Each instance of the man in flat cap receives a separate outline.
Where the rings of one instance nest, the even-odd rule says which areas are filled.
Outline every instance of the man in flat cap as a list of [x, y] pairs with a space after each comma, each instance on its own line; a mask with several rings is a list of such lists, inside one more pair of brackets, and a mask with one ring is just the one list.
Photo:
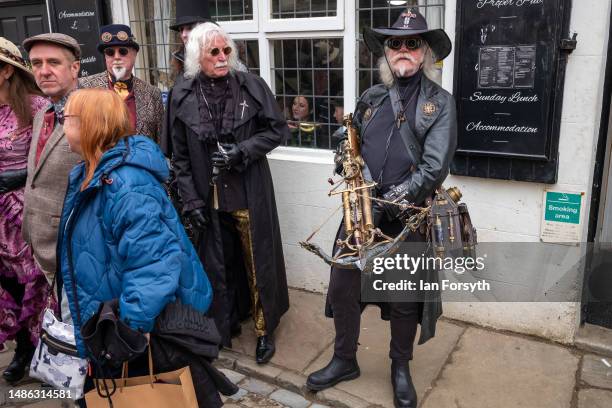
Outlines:
[[159, 144], [161, 133], [162, 121], [164, 113], [160, 89], [156, 87], [146, 83], [133, 75], [132, 72], [139, 49], [139, 45], [132, 34], [130, 27], [119, 24], [101, 26], [100, 42], [97, 49], [104, 54], [107, 71], [80, 79], [79, 83], [81, 88], [105, 88], [113, 90], [124, 100], [128, 108], [132, 125], [136, 133], [147, 136]]
[[[363, 34], [366, 45], [378, 59], [378, 68], [383, 83], [374, 86], [365, 91], [358, 102], [353, 124], [359, 132], [362, 156], [376, 186], [378, 197], [386, 200], [382, 206], [377, 200], [373, 209], [376, 226], [389, 236], [395, 236], [405, 227], [399, 219], [400, 208], [391, 202], [404, 200], [420, 207], [431, 197], [447, 176], [456, 145], [456, 120], [455, 103], [452, 96], [428, 78], [435, 62], [444, 59], [451, 52], [451, 42], [443, 30], [429, 30], [424, 18], [415, 7], [403, 11], [392, 27], [375, 29], [366, 28]], [[333, 358], [327, 366], [311, 374], [307, 380], [307, 387], [316, 391], [331, 387], [339, 382], [356, 378], [361, 374], [356, 360], [361, 312], [365, 306], [361, 301], [360, 273], [354, 270], [332, 267], [327, 299], [326, 315], [333, 317], [336, 333]], [[390, 320], [391, 336], [389, 356], [391, 360], [391, 379], [396, 407], [417, 408], [417, 396], [409, 370], [409, 362], [413, 356], [413, 344], [419, 323], [421, 327], [419, 345], [434, 337], [437, 318], [441, 315], [441, 301], [438, 293], [427, 302], [411, 299], [401, 302], [380, 303], [383, 319]], [[425, 241], [425, 235], [419, 229], [408, 234], [406, 241], [415, 243], [408, 251]], [[427, 271], [419, 271], [415, 276], [427, 276]]]
[[32, 247], [35, 260], [50, 282], [56, 270], [56, 244], [59, 224], [69, 173], [74, 165], [81, 160], [79, 155], [71, 151], [64, 134], [63, 125], [63, 113], [64, 105], [71, 92], [77, 88], [78, 75], [80, 67], [81, 50], [76, 40], [68, 35], [57, 33], [45, 33], [26, 39], [23, 43], [24, 49], [28, 52], [36, 82], [41, 90], [49, 99], [49, 105], [36, 115], [33, 122], [32, 140], [28, 159], [27, 178], [24, 196], [24, 214], [22, 230], [23, 239]]

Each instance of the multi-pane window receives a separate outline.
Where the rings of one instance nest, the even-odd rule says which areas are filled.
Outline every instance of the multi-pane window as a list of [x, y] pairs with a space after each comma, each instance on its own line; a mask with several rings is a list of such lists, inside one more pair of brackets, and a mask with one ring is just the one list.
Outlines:
[[343, 110], [343, 43], [341, 38], [309, 38], [307, 39], [293, 39], [271, 40], [271, 48], [273, 53], [272, 74], [272, 89], [289, 124], [291, 136], [286, 145], [292, 146], [330, 149], [336, 147], [339, 137], [335, 133], [341, 125]]
[[258, 40], [234, 40], [238, 49], [237, 51], [240, 61], [247, 67], [248, 71], [254, 74], [259, 75], [260, 72], [259, 67], [259, 55]]
[[[360, 94], [373, 85], [379, 82], [377, 65], [377, 61], [367, 47], [361, 37], [361, 33], [364, 27], [389, 27], [395, 22], [400, 14], [408, 7], [412, 6], [417, 7], [420, 13], [424, 15], [427, 21], [429, 29], [443, 28], [444, 18], [444, 0], [418, 0], [396, 1], [368, 0], [358, 0], [357, 17], [357, 30], [359, 37], [357, 49], [358, 55], [358, 94]], [[441, 64], [439, 67], [441, 72]]]
[[176, 34], [168, 28], [174, 21], [175, 0], [130, 0], [128, 4], [130, 19], [130, 26], [140, 46], [135, 72], [136, 77], [159, 87], [163, 90], [167, 90], [173, 83], [171, 64], [171, 58], [172, 52], [179, 47], [179, 40]]
[[252, 0], [210, 0], [209, 3], [210, 11], [215, 21], [230, 21], [253, 20], [253, 9]]
[[276, 19], [299, 18], [322, 17], [332, 17], [337, 15], [337, 4], [336, 0], [268, 0], [272, 2], [272, 18]]

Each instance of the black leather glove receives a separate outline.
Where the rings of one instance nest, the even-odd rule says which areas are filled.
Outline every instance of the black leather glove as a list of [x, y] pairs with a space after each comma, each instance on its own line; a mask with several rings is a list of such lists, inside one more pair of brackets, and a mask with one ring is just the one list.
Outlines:
[[382, 203], [386, 215], [389, 220], [393, 220], [397, 218], [403, 210], [401, 207], [401, 204], [410, 204], [406, 198], [408, 191], [408, 184], [401, 184], [396, 186], [392, 186], [382, 197], [385, 201], [389, 201], [395, 204], [387, 203]]
[[5, 171], [0, 173], [0, 194], [15, 190], [25, 186], [27, 177], [27, 172], [26, 168], [21, 170], [11, 170]]
[[235, 143], [222, 143], [220, 145], [222, 149], [213, 153], [211, 158], [213, 166], [228, 169], [233, 166], [240, 164], [243, 160], [243, 156], [242, 152]]
[[205, 230], [209, 223], [209, 218], [205, 208], [197, 208], [188, 212], [186, 215], [191, 223], [196, 229], [201, 230]]

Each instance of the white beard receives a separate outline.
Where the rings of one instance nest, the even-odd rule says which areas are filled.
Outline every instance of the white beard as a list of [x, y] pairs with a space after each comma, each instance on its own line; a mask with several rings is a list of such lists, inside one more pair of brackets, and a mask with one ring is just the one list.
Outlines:
[[120, 80], [125, 79], [127, 72], [126, 68], [122, 66], [112, 66], [112, 70], [113, 74], [117, 80]]

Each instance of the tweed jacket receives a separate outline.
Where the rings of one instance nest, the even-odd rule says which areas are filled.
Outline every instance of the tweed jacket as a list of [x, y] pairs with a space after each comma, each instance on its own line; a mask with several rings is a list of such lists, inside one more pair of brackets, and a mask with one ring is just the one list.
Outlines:
[[[136, 111], [136, 134], [146, 135], [159, 144], [161, 135], [164, 111], [161, 94], [160, 90], [156, 87], [146, 83], [138, 78], [134, 77], [133, 82], [133, 88], [135, 97]], [[109, 85], [108, 72], [104, 72], [79, 79], [79, 88], [101, 88], [108, 89]]]
[[32, 248], [35, 260], [50, 282], [56, 270], [56, 249], [58, 230], [63, 204], [68, 183], [68, 175], [75, 164], [82, 159], [79, 155], [71, 151], [61, 125], [56, 126], [42, 152], [37, 166], [35, 162], [37, 146], [44, 120], [44, 116], [50, 105], [37, 113], [34, 119], [33, 124], [31, 148], [28, 155], [27, 178], [24, 196], [24, 204], [22, 234], [23, 238]]

